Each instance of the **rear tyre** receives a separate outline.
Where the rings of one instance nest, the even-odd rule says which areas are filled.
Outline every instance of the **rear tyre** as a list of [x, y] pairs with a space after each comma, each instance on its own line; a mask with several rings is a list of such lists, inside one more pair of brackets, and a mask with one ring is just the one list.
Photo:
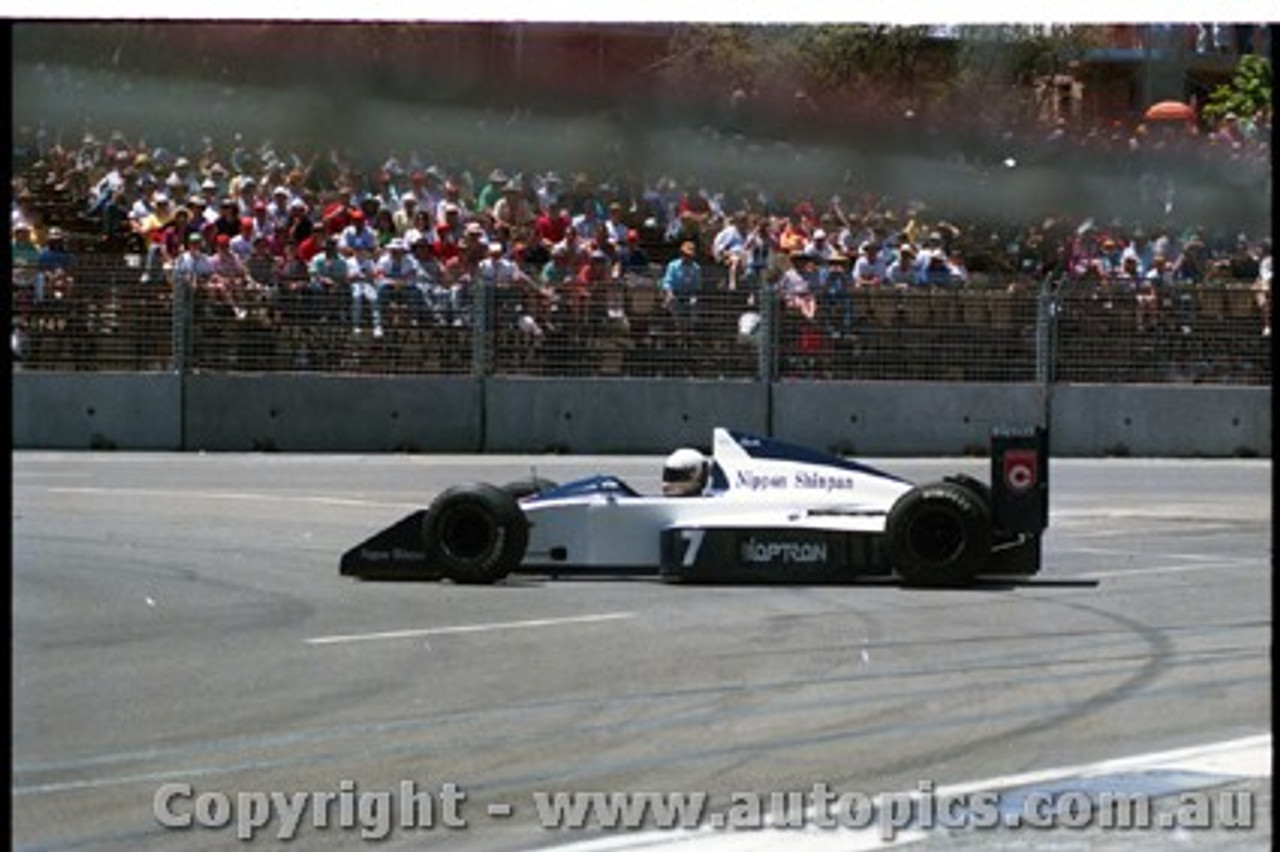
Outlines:
[[528, 543], [529, 531], [528, 520], [511, 494], [490, 484], [477, 483], [454, 486], [441, 493], [430, 505], [423, 520], [423, 539], [427, 565], [455, 583], [464, 584], [492, 584], [504, 578], [521, 563]]
[[916, 487], [900, 497], [891, 509], [886, 522], [886, 549], [889, 562], [906, 584], [914, 586], [962, 586], [970, 584], [989, 559], [992, 540], [990, 509], [980, 493], [962, 483], [944, 481]]

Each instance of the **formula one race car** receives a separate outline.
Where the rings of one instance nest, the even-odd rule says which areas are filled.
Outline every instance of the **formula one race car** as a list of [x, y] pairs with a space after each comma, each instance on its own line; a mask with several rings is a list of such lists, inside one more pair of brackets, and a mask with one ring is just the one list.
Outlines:
[[895, 576], [908, 586], [964, 586], [985, 575], [1032, 575], [1040, 569], [1041, 537], [1048, 520], [1047, 432], [1038, 428], [994, 431], [991, 440], [991, 486], [962, 474], [919, 486], [861, 463], [768, 438], [716, 428], [710, 460], [693, 450], [680, 450], [671, 457], [693, 461], [664, 471], [664, 496], [642, 496], [617, 477], [602, 474], [560, 485], [533, 478], [499, 487], [478, 482], [445, 489], [426, 509], [414, 512], [345, 553], [339, 573], [366, 579], [448, 579], [458, 583], [494, 583], [512, 573], [579, 574], [647, 573], [672, 581], [723, 582], [818, 582], [868, 576]]

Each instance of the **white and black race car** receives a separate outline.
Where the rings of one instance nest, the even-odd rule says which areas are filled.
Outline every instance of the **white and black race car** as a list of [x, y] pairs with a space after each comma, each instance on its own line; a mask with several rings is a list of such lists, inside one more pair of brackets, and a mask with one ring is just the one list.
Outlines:
[[881, 576], [920, 586], [957, 586], [991, 575], [1032, 575], [1040, 570], [1041, 538], [1048, 519], [1047, 435], [1042, 428], [995, 431], [991, 439], [991, 486], [962, 474], [919, 485], [860, 463], [781, 441], [722, 429], [714, 429], [712, 450], [696, 493], [690, 496], [642, 495], [616, 476], [601, 474], [560, 485], [533, 478], [500, 487], [484, 483], [461, 484], [443, 491], [426, 509], [418, 510], [348, 551], [341, 559], [340, 574], [369, 579], [448, 579], [458, 583], [494, 583], [513, 573], [564, 574], [645, 573], [673, 581], [720, 582], [813, 582]]

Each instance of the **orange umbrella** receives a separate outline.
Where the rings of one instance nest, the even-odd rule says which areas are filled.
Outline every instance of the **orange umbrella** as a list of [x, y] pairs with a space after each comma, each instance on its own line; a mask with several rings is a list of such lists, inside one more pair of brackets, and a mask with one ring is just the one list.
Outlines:
[[1173, 100], [1166, 100], [1154, 104], [1147, 109], [1144, 115], [1145, 119], [1151, 121], [1194, 121], [1196, 117], [1194, 109], [1188, 104]]

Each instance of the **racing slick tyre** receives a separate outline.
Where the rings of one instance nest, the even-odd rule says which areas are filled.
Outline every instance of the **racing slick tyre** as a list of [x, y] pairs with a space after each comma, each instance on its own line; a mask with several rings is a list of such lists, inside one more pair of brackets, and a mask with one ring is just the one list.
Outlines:
[[992, 540], [990, 508], [977, 491], [958, 482], [944, 481], [919, 486], [901, 496], [890, 510], [886, 521], [885, 540], [888, 560], [905, 584], [913, 586], [960, 586], [970, 584], [989, 558]]
[[518, 500], [544, 492], [558, 487], [558, 483], [550, 480], [535, 476], [506, 483], [500, 488]]
[[460, 584], [492, 584], [506, 577], [523, 559], [529, 536], [529, 522], [512, 494], [490, 484], [477, 483], [454, 486], [441, 493], [430, 505], [423, 520], [423, 539], [427, 565], [438, 570], [446, 578]]
[[986, 483], [972, 476], [960, 473], [943, 477], [944, 482], [954, 483], [968, 488], [979, 497], [983, 505], [990, 509], [992, 498], [991, 487]]

